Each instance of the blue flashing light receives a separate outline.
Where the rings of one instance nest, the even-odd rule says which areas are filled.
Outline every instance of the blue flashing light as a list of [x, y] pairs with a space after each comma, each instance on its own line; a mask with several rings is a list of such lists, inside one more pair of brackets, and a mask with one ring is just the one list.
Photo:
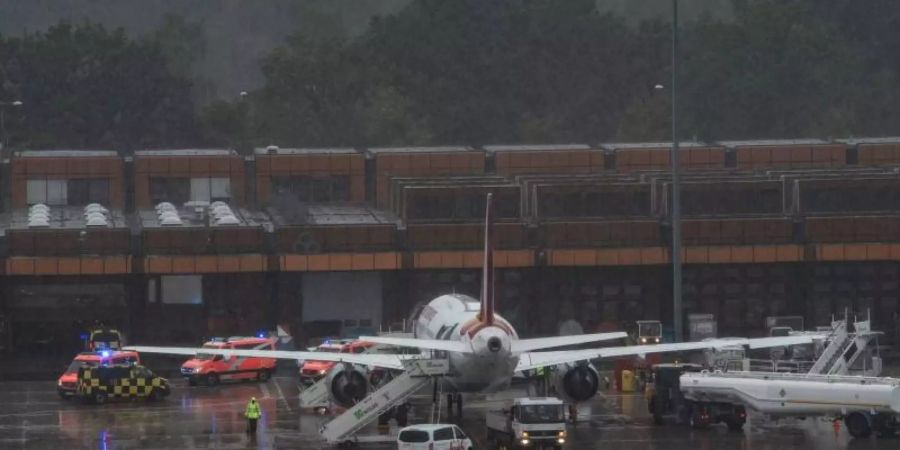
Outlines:
[[110, 352], [105, 350], [100, 352], [102, 358], [108, 358], [110, 356]]
[[266, 336], [265, 337], [265, 332], [260, 331], [259, 333], [258, 331], [257, 337], [261, 338], [265, 338]]

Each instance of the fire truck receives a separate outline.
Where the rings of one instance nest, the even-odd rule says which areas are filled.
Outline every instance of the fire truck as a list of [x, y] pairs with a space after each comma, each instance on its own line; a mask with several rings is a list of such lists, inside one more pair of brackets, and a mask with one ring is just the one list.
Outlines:
[[[270, 378], [276, 367], [276, 360], [272, 358], [265, 358], [230, 356], [229, 357], [201, 352], [181, 366], [181, 373], [191, 386], [201, 383], [211, 386], [216, 386], [222, 381], [256, 380], [265, 382]], [[275, 339], [260, 337], [245, 337], [238, 336], [225, 338], [214, 338], [203, 344], [202, 348], [214, 349], [255, 350], [275, 350]]]
[[[299, 375], [301, 384], [305, 386], [310, 386], [329, 372], [334, 367], [336, 363], [328, 361], [310, 360], [304, 360], [300, 366], [300, 370]], [[366, 342], [350, 340], [326, 340], [316, 348], [316, 352], [343, 353], [364, 353], [370, 348], [374, 346], [374, 344]]]
[[128, 351], [118, 351], [103, 350], [95, 352], [83, 352], [77, 355], [59, 378], [57, 385], [57, 389], [61, 398], [66, 399], [73, 397], [76, 393], [78, 373], [79, 369], [83, 367], [89, 367], [91, 368], [108, 365], [119, 365], [140, 364], [140, 358], [138, 352]]

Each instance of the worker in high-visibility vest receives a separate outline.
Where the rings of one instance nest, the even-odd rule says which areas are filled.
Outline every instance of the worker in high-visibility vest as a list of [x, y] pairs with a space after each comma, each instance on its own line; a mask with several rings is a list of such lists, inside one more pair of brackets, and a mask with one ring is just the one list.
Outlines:
[[259, 417], [260, 419], [261, 411], [259, 405], [253, 396], [250, 401], [247, 405], [245, 412], [245, 416], [248, 420], [248, 424], [247, 433], [252, 435], [256, 433], [257, 424]]

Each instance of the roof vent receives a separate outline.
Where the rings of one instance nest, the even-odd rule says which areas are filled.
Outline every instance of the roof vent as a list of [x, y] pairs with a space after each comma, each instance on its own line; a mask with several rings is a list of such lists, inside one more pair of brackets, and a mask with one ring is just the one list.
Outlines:
[[99, 212], [90, 212], [85, 214], [85, 219], [86, 221], [95, 220], [101, 220], [106, 221], [106, 216], [103, 214]]
[[280, 150], [278, 146], [272, 145], [266, 147], [266, 150], [268, 154], [273, 155], [277, 154], [279, 150]]
[[183, 223], [179, 217], [174, 215], [165, 215], [160, 218], [160, 224], [163, 226], [179, 226]]
[[32, 205], [29, 209], [29, 211], [42, 211], [49, 212], [50, 208], [45, 204], [41, 203], [39, 203]]
[[227, 205], [225, 206], [218, 206], [212, 210], [212, 215], [215, 217], [220, 217], [230, 215], [234, 215], [233, 211]]
[[29, 218], [28, 225], [29, 228], [44, 227], [49, 227], [50, 225], [49, 221], [44, 217], [33, 217]]
[[86, 226], [89, 227], [107, 227], [109, 224], [104, 215], [97, 215], [92, 215], [87, 219]]
[[228, 207], [228, 205], [226, 202], [222, 201], [214, 201], [209, 205], [211, 209], [214, 209], [221, 206]]
[[174, 211], [177, 209], [176, 208], [172, 203], [168, 202], [162, 202], [158, 204], [157, 204], [155, 208], [157, 212], [158, 213], [159, 213], [163, 211]]
[[84, 211], [86, 215], [90, 213], [95, 212], [103, 214], [108, 214], [109, 210], [98, 203], [92, 203], [85, 206]]
[[218, 226], [231, 225], [239, 225], [240, 223], [236, 216], [232, 215], [222, 215], [224, 216], [217, 217], [214, 222], [214, 225]]

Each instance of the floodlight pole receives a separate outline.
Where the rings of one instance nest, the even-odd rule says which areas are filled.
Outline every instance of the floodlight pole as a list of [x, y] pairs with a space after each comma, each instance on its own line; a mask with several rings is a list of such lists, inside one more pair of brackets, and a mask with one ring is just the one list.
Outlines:
[[681, 244], [681, 224], [679, 158], [679, 140], [677, 124], [677, 99], [678, 73], [677, 69], [678, 53], [678, 0], [672, 0], [672, 69], [671, 96], [672, 110], [671, 114], [672, 132], [671, 168], [672, 172], [672, 207], [671, 216], [672, 238], [673, 298], [673, 311], [674, 341], [679, 342], [683, 340], [682, 271]]

